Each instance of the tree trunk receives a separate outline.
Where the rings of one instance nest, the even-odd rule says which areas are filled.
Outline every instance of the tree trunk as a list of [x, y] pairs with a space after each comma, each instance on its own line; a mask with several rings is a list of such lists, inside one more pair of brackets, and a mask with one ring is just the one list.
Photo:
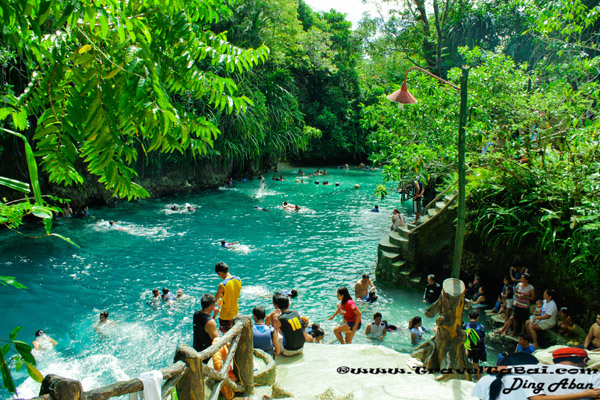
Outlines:
[[425, 3], [425, 0], [414, 0], [414, 2], [418, 11], [417, 20], [421, 22], [423, 27], [423, 32], [424, 34], [422, 48], [423, 46], [423, 55], [426, 61], [427, 65], [427, 69], [431, 71], [436, 71], [436, 49], [435, 43], [431, 36], [431, 32], [427, 15]]
[[[443, 380], [454, 378], [469, 378], [469, 374], [464, 369], [473, 367], [466, 357], [465, 345], [466, 335], [462, 328], [462, 316], [465, 304], [464, 297], [465, 284], [458, 279], [450, 278], [443, 282], [443, 289], [439, 299], [425, 311], [425, 315], [430, 318], [439, 313], [441, 315], [436, 319], [437, 329], [435, 337], [419, 346], [411, 355], [422, 361], [425, 368], [441, 372]], [[463, 369], [457, 373], [457, 369]]]

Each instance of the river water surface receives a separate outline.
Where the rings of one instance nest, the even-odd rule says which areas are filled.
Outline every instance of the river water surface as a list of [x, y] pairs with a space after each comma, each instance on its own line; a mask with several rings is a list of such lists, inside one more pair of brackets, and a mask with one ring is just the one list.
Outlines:
[[[203, 293], [215, 293], [220, 280], [214, 272], [214, 264], [225, 261], [233, 274], [241, 277], [243, 285], [240, 301], [240, 314], [250, 314], [253, 306], [261, 304], [271, 311], [270, 296], [276, 291], [297, 289], [301, 295], [292, 302], [292, 307], [324, 327], [327, 341], [335, 339], [331, 329], [341, 320], [326, 322], [336, 308], [336, 289], [341, 286], [352, 288], [363, 272], [374, 276], [378, 240], [390, 229], [392, 208], [402, 207], [407, 217], [412, 216], [412, 202], [401, 203], [396, 193], [381, 201], [373, 195], [375, 187], [383, 182], [380, 171], [330, 169], [327, 177], [304, 178], [307, 183], [296, 183], [297, 169], [282, 170], [283, 182], [273, 181], [268, 174], [265, 188], [261, 190], [259, 181], [234, 182], [233, 187], [205, 191], [192, 195], [132, 202], [90, 210], [93, 218], [56, 220], [54, 231], [69, 237], [82, 247], [77, 249], [58, 239], [29, 240], [8, 232], [0, 233], [0, 275], [15, 277], [29, 289], [0, 288], [0, 338], [6, 338], [13, 327], [23, 326], [19, 338], [30, 343], [36, 330], [43, 329], [59, 343], [55, 350], [36, 354], [41, 371], [81, 380], [86, 390], [136, 376], [143, 372], [171, 364], [177, 343], [192, 344], [192, 316]], [[411, 316], [424, 314], [421, 292], [413, 289], [392, 289], [382, 285], [378, 290], [379, 300], [371, 305], [360, 305], [367, 324], [375, 311], [381, 311], [388, 322], [403, 327], [400, 331], [388, 334], [381, 344], [403, 352], [410, 352], [412, 348], [406, 326]], [[172, 306], [150, 307], [147, 303], [152, 288], [184, 289], [192, 300]], [[36, 396], [40, 386], [21, 372], [16, 374], [20, 397]], [[94, 331], [101, 310], [107, 310], [116, 325], [103, 335]], [[284, 211], [281, 204], [284, 200], [301, 206], [300, 213]], [[237, 248], [227, 249], [220, 247], [220, 239], [241, 242]], [[196, 209], [192, 212], [169, 210], [173, 204], [183, 207], [187, 203]], [[356, 336], [355, 342], [368, 343], [362, 332]], [[424, 319], [424, 327], [434, 327], [434, 319]], [[315, 184], [314, 180], [329, 180], [330, 185]], [[114, 220], [118, 228], [109, 228], [108, 220]], [[379, 205], [380, 213], [370, 212], [375, 204]], [[266, 208], [268, 212], [256, 210], [255, 206]]]

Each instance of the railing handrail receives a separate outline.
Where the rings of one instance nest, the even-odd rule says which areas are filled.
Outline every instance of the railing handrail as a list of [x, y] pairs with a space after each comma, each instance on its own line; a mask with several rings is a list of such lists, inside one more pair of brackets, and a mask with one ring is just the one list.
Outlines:
[[[186, 383], [193, 379], [194, 383], [191, 388], [197, 387], [201, 393], [196, 393], [192, 396], [182, 393], [178, 393], [181, 400], [185, 400], [189, 398], [204, 398], [204, 377], [210, 377], [219, 383], [213, 388], [211, 399], [215, 398], [223, 384], [237, 392], [244, 392], [250, 390], [253, 385], [253, 375], [245, 377], [246, 383], [240, 376], [243, 386], [233, 382], [228, 376], [228, 370], [236, 355], [238, 346], [242, 339], [251, 341], [251, 330], [252, 325], [248, 317], [240, 317], [235, 322], [232, 328], [226, 333], [214, 344], [199, 353], [188, 345], [179, 345], [175, 357], [174, 364], [160, 370], [165, 381], [161, 386], [161, 398], [165, 399], [186, 375], [195, 375], [187, 378]], [[136, 378], [107, 385], [84, 392], [80, 381], [63, 378], [49, 373], [44, 379], [39, 397], [30, 400], [51, 400], [59, 397], [65, 400], [77, 399], [92, 400], [105, 400], [110, 398], [143, 391], [143, 382]], [[203, 361], [210, 358], [231, 341], [231, 347], [230, 351], [224, 362], [220, 372], [206, 365]], [[243, 366], [253, 374], [253, 360], [250, 360], [250, 368]], [[243, 343], [243, 352], [248, 352], [248, 343]], [[251, 358], [253, 358], [253, 347], [251, 342], [249, 348]], [[58, 396], [52, 395], [59, 390], [65, 391]], [[190, 388], [188, 383], [186, 390]], [[239, 360], [235, 361], [239, 364]]]
[[[410, 230], [408, 234], [412, 234], [417, 231], [423, 226], [434, 219], [445, 211], [451, 204], [455, 202], [457, 197], [458, 197], [458, 193], [455, 193], [449, 201], [447, 201], [437, 214], [431, 217], [421, 224]], [[440, 193], [430, 202], [427, 205], [423, 211], [421, 215], [427, 215], [427, 211], [440, 199], [454, 186], [459, 182], [456, 180]]]
[[429, 208], [433, 205], [445, 194], [454, 186], [458, 183], [458, 179], [452, 183], [445, 189], [440, 193], [431, 201], [430, 201], [424, 209], [422, 213], [425, 216]]

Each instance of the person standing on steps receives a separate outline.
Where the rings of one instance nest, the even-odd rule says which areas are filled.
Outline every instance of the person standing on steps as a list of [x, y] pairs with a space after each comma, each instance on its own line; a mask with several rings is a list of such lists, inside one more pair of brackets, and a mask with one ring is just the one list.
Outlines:
[[[195, 312], [193, 316], [193, 347], [198, 353], [211, 346], [213, 339], [219, 336], [217, 328], [216, 322], [210, 315], [215, 308], [215, 298], [212, 294], [206, 293], [201, 298], [201, 305], [202, 309]], [[211, 358], [207, 358], [204, 362], [206, 364]]]
[[435, 282], [435, 275], [431, 274], [427, 276], [427, 285], [424, 292], [423, 301], [425, 303], [433, 304], [437, 301], [441, 293], [442, 289], [439, 283]]
[[414, 189], [414, 196], [413, 198], [414, 208], [416, 212], [415, 219], [413, 224], [417, 224], [417, 223], [422, 211], [422, 200], [425, 189], [425, 184], [421, 181], [416, 179], [413, 181]]
[[220, 306], [219, 329], [225, 334], [233, 325], [233, 319], [237, 317], [239, 308], [238, 304], [242, 283], [240, 278], [229, 273], [229, 268], [227, 264], [223, 262], [220, 262], [215, 265], [215, 271], [223, 281], [219, 284], [215, 300], [217, 306]]

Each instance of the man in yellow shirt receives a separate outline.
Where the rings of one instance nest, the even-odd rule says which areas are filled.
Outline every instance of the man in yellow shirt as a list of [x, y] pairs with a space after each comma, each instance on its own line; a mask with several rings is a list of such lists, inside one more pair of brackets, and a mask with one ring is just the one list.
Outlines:
[[[223, 281], [219, 284], [215, 300], [220, 308], [219, 325], [221, 332], [226, 333], [233, 325], [233, 320], [238, 314], [238, 302], [242, 284], [241, 279], [230, 274], [228, 265], [223, 262], [218, 262], [215, 267], [215, 271]], [[219, 311], [215, 310], [215, 317]]]

